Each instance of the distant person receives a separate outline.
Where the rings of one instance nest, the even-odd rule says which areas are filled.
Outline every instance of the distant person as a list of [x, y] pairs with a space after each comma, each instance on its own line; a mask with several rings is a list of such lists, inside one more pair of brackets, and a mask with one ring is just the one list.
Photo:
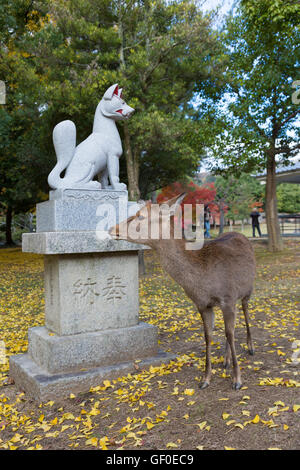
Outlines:
[[210, 211], [208, 206], [207, 206], [205, 207], [204, 208], [204, 230], [205, 228], [204, 234], [204, 238], [210, 238]]
[[257, 229], [260, 238], [262, 236], [261, 233], [259, 221], [260, 214], [256, 207], [254, 208], [250, 215], [250, 216], [252, 220], [252, 225], [253, 237], [255, 237], [255, 229]]

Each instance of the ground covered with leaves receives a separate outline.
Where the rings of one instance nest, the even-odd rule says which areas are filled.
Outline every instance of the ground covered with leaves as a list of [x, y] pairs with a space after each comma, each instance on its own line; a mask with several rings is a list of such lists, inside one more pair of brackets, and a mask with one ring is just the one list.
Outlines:
[[[252, 332], [256, 351], [252, 358], [247, 354], [245, 325], [240, 305], [236, 333], [236, 346], [243, 377], [243, 388], [238, 392], [231, 390], [231, 376], [223, 371], [224, 327], [221, 313], [217, 310], [213, 346], [213, 379], [210, 387], [204, 390], [197, 388], [203, 372], [205, 346], [200, 315], [179, 286], [164, 273], [153, 253], [146, 253], [146, 274], [140, 281], [140, 319], [158, 326], [160, 348], [176, 354], [177, 358], [167, 364], [141, 371], [136, 361], [136, 372], [115, 380], [105, 381], [86, 393], [43, 403], [36, 403], [15, 387], [10, 378], [7, 359], [0, 367], [0, 449], [200, 449], [300, 449], [300, 343], [299, 240], [285, 241], [285, 251], [276, 255], [267, 253], [262, 242], [255, 242], [257, 269], [256, 288], [250, 306]], [[0, 345], [5, 343], [7, 356], [27, 351], [27, 328], [44, 324], [43, 275], [43, 260], [41, 256], [24, 254], [17, 248], [0, 250], [1, 293], [0, 312]]]

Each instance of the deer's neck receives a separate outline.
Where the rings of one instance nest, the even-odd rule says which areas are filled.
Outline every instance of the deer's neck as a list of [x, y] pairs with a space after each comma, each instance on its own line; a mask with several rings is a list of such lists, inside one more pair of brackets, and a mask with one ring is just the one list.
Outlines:
[[169, 240], [160, 241], [158, 246], [155, 247], [159, 254], [162, 266], [185, 290], [193, 298], [189, 291], [194, 288], [193, 286], [195, 279], [200, 278], [200, 273], [204, 275], [205, 269], [205, 263], [202, 259], [201, 255], [196, 257], [195, 254], [185, 249], [185, 240], [176, 240], [173, 239]]

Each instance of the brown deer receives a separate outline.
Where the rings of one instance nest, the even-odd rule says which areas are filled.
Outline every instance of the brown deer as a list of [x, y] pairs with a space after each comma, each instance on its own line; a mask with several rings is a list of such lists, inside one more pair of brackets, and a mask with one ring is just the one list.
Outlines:
[[[204, 378], [199, 387], [204, 390], [210, 383], [211, 377], [211, 345], [214, 320], [213, 306], [219, 306], [222, 311], [225, 325], [226, 345], [224, 367], [228, 367], [230, 363], [230, 355], [232, 356], [233, 374], [233, 387], [236, 391], [241, 388], [241, 376], [234, 343], [234, 332], [236, 316], [236, 302], [241, 299], [246, 323], [248, 352], [252, 355], [254, 351], [249, 325], [248, 302], [252, 292], [255, 274], [255, 259], [253, 249], [250, 242], [244, 235], [234, 232], [224, 234], [213, 240], [204, 243], [203, 248], [196, 250], [186, 250], [186, 240], [174, 236], [174, 215], [185, 195], [185, 194], [174, 197], [165, 203], [170, 209], [170, 239], [166, 239], [162, 236], [164, 223], [166, 219], [159, 210], [153, 213], [150, 202], [144, 206], [133, 216], [110, 229], [109, 233], [113, 238], [126, 240], [147, 245], [158, 252], [162, 265], [175, 281], [179, 283], [197, 307], [203, 320], [206, 346], [206, 362]], [[142, 222], [147, 226], [148, 230], [141, 231], [139, 239], [131, 238], [127, 229], [131, 223], [137, 224]], [[160, 235], [154, 239], [150, 234], [154, 232], [157, 227]]]

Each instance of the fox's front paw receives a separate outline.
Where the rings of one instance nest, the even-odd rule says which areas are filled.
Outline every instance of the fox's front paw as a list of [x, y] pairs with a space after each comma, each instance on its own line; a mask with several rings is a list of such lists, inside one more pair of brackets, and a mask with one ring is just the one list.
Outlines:
[[115, 185], [114, 183], [113, 189], [118, 190], [126, 190], [127, 188], [126, 184], [122, 183], [116, 183]]
[[88, 189], [92, 189], [97, 190], [101, 189], [101, 183], [97, 181], [93, 180], [91, 181], [90, 181], [84, 185], [84, 188]]

